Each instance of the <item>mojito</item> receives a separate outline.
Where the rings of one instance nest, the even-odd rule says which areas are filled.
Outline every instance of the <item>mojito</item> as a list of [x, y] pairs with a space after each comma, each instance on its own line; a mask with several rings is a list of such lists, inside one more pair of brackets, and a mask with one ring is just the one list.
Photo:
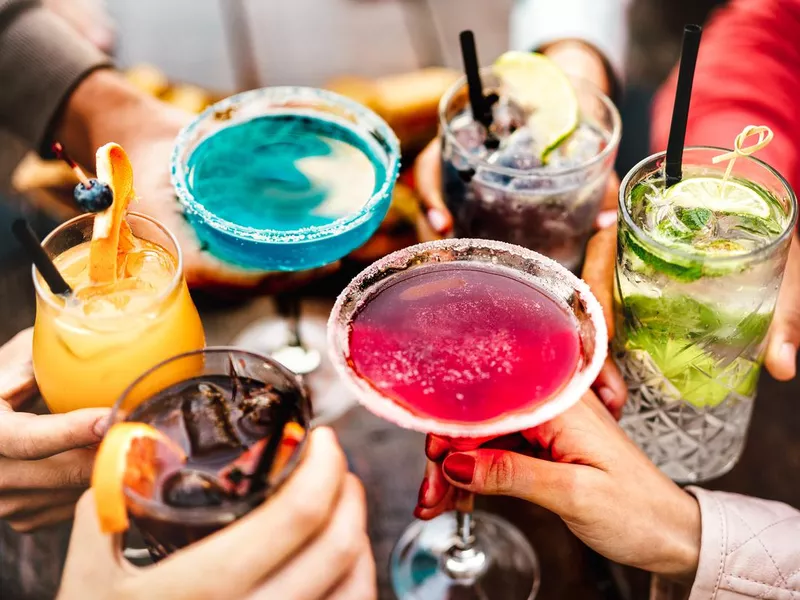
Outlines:
[[796, 197], [784, 179], [768, 165], [751, 157], [738, 158], [728, 179], [724, 179], [724, 167], [712, 166], [712, 158], [725, 152], [714, 148], [687, 148], [683, 156], [683, 180], [669, 188], [665, 186], [663, 152], [644, 160], [627, 175], [620, 188], [618, 245], [615, 284], [616, 334], [613, 345], [614, 357], [629, 385], [629, 398], [621, 424], [628, 434], [669, 477], [680, 482], [704, 481], [723, 474], [735, 465], [743, 449], [769, 329], [782, 278], [796, 217]]

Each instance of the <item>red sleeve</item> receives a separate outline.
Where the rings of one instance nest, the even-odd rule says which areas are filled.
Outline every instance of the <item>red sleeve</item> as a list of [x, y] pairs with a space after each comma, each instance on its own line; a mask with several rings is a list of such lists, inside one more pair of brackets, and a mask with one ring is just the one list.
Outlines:
[[[746, 125], [768, 125], [776, 136], [768, 147], [758, 152], [757, 156], [777, 169], [795, 189], [800, 189], [800, 111], [800, 5], [797, 0], [732, 0], [726, 8], [717, 11], [703, 34], [695, 76], [685, 145], [708, 145], [732, 148], [736, 136]], [[658, 92], [653, 107], [651, 141], [653, 152], [666, 149], [676, 81], [675, 71]]]

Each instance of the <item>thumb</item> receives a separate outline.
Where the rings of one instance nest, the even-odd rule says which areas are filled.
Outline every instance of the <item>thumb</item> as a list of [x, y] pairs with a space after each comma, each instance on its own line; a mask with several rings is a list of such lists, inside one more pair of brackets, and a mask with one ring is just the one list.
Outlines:
[[80, 598], [86, 595], [88, 582], [99, 589], [110, 589], [110, 583], [123, 568], [123, 560], [121, 552], [121, 536], [104, 534], [100, 529], [94, 493], [91, 489], [83, 494], [76, 507], [75, 516], [61, 587], [58, 598]]
[[453, 227], [452, 217], [444, 202], [441, 189], [441, 145], [438, 139], [434, 139], [417, 158], [414, 165], [414, 178], [416, 190], [421, 198], [424, 211], [429, 225], [437, 235], [444, 235], [450, 232]]
[[784, 279], [782, 285], [771, 328], [765, 360], [767, 368], [772, 376], [781, 381], [786, 381], [794, 378], [796, 374], [796, 363], [798, 348], [800, 344], [800, 243], [796, 235], [792, 241]]
[[499, 495], [516, 497], [538, 505], [558, 514], [562, 514], [564, 507], [569, 505], [570, 496], [574, 493], [574, 469], [589, 468], [578, 465], [564, 465], [503, 450], [482, 449], [477, 451], [452, 453], [445, 460], [442, 467], [445, 476], [451, 484], [459, 488], [483, 495]]
[[0, 456], [18, 460], [33, 460], [45, 458], [73, 449], [87, 447], [100, 441], [107, 427], [108, 417], [111, 409], [84, 409], [56, 415], [35, 415], [28, 413], [14, 413], [7, 404], [3, 402], [0, 406]]

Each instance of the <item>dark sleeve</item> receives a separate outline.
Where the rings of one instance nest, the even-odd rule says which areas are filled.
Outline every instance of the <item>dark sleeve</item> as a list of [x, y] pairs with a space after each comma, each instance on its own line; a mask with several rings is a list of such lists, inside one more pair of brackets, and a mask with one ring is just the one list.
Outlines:
[[39, 149], [44, 141], [52, 124], [74, 87], [93, 70], [110, 65], [109, 58], [85, 41], [57, 16], [44, 8], [37, 0], [0, 0], [0, 127], [32, 148]]

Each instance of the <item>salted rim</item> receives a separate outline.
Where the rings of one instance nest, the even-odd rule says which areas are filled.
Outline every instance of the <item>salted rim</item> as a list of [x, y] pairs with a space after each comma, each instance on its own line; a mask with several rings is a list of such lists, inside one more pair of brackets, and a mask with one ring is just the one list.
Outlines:
[[[605, 148], [587, 161], [571, 167], [554, 168], [545, 166], [541, 166], [525, 170], [498, 166], [483, 159], [472, 156], [470, 151], [459, 142], [452, 130], [446, 116], [448, 106], [459, 90], [467, 85], [466, 76], [460, 77], [440, 99], [438, 109], [438, 121], [443, 135], [466, 157], [469, 163], [491, 172], [517, 178], [542, 178], [560, 176], [574, 173], [585, 170], [601, 162], [610, 154], [617, 151], [622, 136], [622, 126], [621, 117], [617, 108], [610, 98], [591, 82], [570, 74], [566, 74], [573, 84], [593, 94], [611, 114], [613, 126]], [[496, 76], [493, 65], [480, 70], [481, 77], [490, 74]]]
[[[789, 200], [788, 220], [784, 231], [767, 244], [754, 249], [748, 253], [723, 256], [713, 256], [700, 253], [691, 253], [678, 248], [668, 246], [647, 233], [633, 218], [627, 205], [627, 188], [633, 178], [649, 166], [658, 166], [658, 161], [666, 157], [666, 150], [652, 154], [638, 163], [626, 174], [621, 183], [618, 195], [618, 214], [637, 239], [642, 241], [667, 257], [677, 257], [695, 264], [720, 265], [752, 260], [761, 256], [770, 254], [777, 247], [784, 243], [787, 237], [793, 234], [798, 217], [797, 212], [798, 207], [797, 198], [793, 189], [782, 175], [767, 163], [753, 156], [739, 156], [736, 160], [751, 161], [775, 177], [786, 190]], [[702, 151], [725, 153], [733, 150], [714, 146], [688, 146], [683, 149], [683, 156], [685, 160], [687, 152]], [[683, 161], [683, 166], [700, 166], [712, 169], [715, 165], [694, 165]], [[659, 169], [652, 169], [653, 173], [664, 170], [663, 166]]]
[[[387, 197], [399, 174], [401, 153], [399, 140], [387, 123], [372, 110], [337, 93], [310, 87], [282, 86], [262, 88], [243, 92], [224, 99], [208, 107], [189, 124], [181, 130], [176, 138], [171, 161], [171, 182], [178, 197], [185, 210], [201, 218], [204, 223], [221, 232], [255, 242], [288, 244], [314, 241], [339, 235], [369, 221], [372, 214]], [[387, 156], [386, 175], [382, 184], [356, 213], [347, 215], [321, 226], [311, 226], [290, 230], [263, 229], [240, 225], [219, 217], [196, 200], [188, 184], [188, 170], [182, 158], [192, 156], [189, 150], [195, 130], [215, 113], [263, 98], [306, 100], [321, 98], [340, 106], [365, 122], [367, 126], [376, 129], [386, 143]], [[324, 118], [338, 123], [343, 120], [332, 113], [327, 113]], [[294, 107], [294, 110], [314, 112], [313, 107]], [[353, 128], [342, 122], [341, 127]]]
[[[169, 297], [179, 285], [184, 276], [183, 269], [183, 257], [181, 248], [175, 235], [164, 225], [159, 221], [142, 213], [127, 211], [125, 217], [132, 216], [151, 223], [166, 235], [174, 246], [175, 250], [174, 254], [165, 248], [166, 251], [176, 259], [176, 269], [167, 286], [157, 294], [153, 296], [151, 301], [135, 311], [125, 313], [121, 315], [110, 315], [100, 316], [80, 314], [66, 309], [64, 305], [57, 304], [54, 300], [52, 292], [41, 284], [40, 275], [35, 265], [32, 266], [32, 276], [36, 293], [49, 307], [76, 319], [88, 319], [93, 321], [118, 320], [146, 313]], [[63, 223], [48, 234], [42, 242], [42, 246], [47, 252], [47, 244], [65, 229], [83, 220], [94, 219], [97, 214], [89, 212], [78, 215]]]
[[[337, 371], [357, 398], [358, 402], [374, 414], [407, 429], [453, 437], [483, 437], [503, 435], [537, 426], [561, 414], [579, 401], [597, 377], [604, 363], [608, 349], [608, 335], [601, 306], [586, 283], [557, 262], [534, 251], [515, 245], [496, 241], [472, 239], [448, 239], [418, 244], [390, 254], [371, 265], [354, 278], [337, 299], [328, 321], [328, 348], [329, 356]], [[583, 369], [576, 371], [565, 387], [553, 398], [536, 406], [527, 412], [509, 414], [486, 423], [470, 424], [446, 422], [414, 414], [380, 392], [355, 373], [346, 359], [349, 343], [349, 333], [344, 336], [344, 345], [340, 348], [339, 339], [342, 332], [337, 322], [346, 302], [367, 278], [388, 267], [408, 265], [419, 253], [431, 250], [463, 250], [469, 247], [507, 252], [543, 265], [555, 271], [577, 292], [585, 304], [587, 313], [596, 331], [595, 351]], [[371, 290], [365, 290], [359, 302], [359, 307], [371, 297]], [[516, 271], [512, 266], [503, 267]]]
[[278, 475], [274, 484], [255, 494], [250, 495], [222, 506], [212, 506], [188, 508], [179, 508], [170, 506], [163, 502], [144, 497], [123, 484], [123, 490], [126, 500], [126, 510], [128, 499], [149, 511], [147, 516], [165, 519], [171, 518], [178, 524], [225, 524], [236, 520], [251, 510], [283, 485], [298, 466], [305, 452], [311, 432], [311, 412], [309, 398], [303, 386], [297, 384], [297, 378], [293, 373], [272, 359], [249, 351], [227, 346], [212, 346], [183, 353], [169, 358], [152, 367], [143, 373], [123, 391], [114, 406], [110, 418], [110, 423], [127, 422], [127, 418], [120, 421], [117, 418], [120, 407], [132, 389], [152, 373], [174, 361], [183, 359], [190, 356], [223, 353], [247, 356], [266, 363], [276, 368], [288, 381], [292, 381], [297, 388], [301, 412], [306, 420], [305, 434], [282, 471]]

